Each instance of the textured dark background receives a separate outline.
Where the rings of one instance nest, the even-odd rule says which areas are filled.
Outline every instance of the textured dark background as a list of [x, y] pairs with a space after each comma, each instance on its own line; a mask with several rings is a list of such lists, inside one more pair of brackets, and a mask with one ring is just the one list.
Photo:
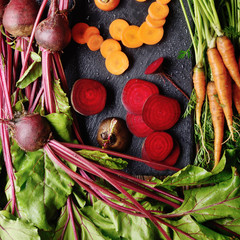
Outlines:
[[[99, 114], [93, 116], [85, 117], [77, 115], [80, 123], [83, 140], [87, 144], [98, 146], [96, 139], [97, 131], [99, 125], [102, 120], [107, 117], [120, 117], [125, 119], [126, 112], [121, 102], [121, 96], [122, 90], [127, 81], [133, 78], [140, 78], [154, 83], [158, 86], [161, 93], [167, 96], [176, 98], [181, 104], [182, 114], [187, 106], [187, 101], [185, 97], [174, 88], [168, 81], [163, 79], [158, 75], [145, 75], [144, 72], [147, 66], [159, 57], [165, 57], [164, 65], [165, 73], [169, 75], [189, 96], [192, 89], [191, 73], [192, 65], [191, 59], [186, 58], [179, 60], [178, 55], [181, 50], [187, 50], [191, 43], [186, 25], [179, 1], [173, 0], [169, 4], [170, 11], [164, 28], [165, 32], [162, 40], [159, 44], [151, 46], [145, 45], [136, 49], [130, 49], [122, 46], [122, 50], [129, 56], [130, 66], [128, 70], [120, 76], [116, 76], [111, 74], [106, 70], [104, 60], [99, 51], [95, 52], [90, 51], [86, 45], [80, 45], [73, 42], [64, 50], [63, 57], [63, 63], [70, 88], [77, 79], [82, 78], [92, 78], [98, 80], [106, 87], [108, 96], [105, 109]], [[76, 5], [73, 11], [69, 14], [69, 18], [71, 27], [78, 22], [84, 22], [92, 26], [98, 27], [104, 39], [110, 38], [108, 29], [111, 22], [117, 18], [122, 18], [126, 20], [131, 24], [140, 26], [147, 15], [147, 9], [154, 0], [148, 0], [142, 3], [132, 0], [121, 0], [120, 5], [114, 10], [110, 12], [105, 12], [98, 9], [95, 5], [93, 0], [76, 0]], [[185, 119], [181, 118], [179, 122], [174, 127], [168, 131], [173, 137], [179, 141], [181, 148], [181, 154], [176, 167], [182, 168], [188, 164], [193, 160], [193, 153], [194, 145], [192, 119], [189, 117]], [[127, 171], [132, 174], [157, 175], [163, 175], [172, 174], [172, 171], [159, 172], [152, 169], [144, 164], [130, 161]], [[138, 138], [133, 136], [131, 145], [126, 153], [140, 157], [142, 145], [144, 138]]]

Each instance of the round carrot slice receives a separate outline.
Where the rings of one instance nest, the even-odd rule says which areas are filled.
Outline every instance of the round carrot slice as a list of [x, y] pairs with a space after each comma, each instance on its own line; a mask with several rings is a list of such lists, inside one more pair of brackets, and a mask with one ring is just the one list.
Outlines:
[[120, 1], [121, 0], [94, 0], [96, 6], [100, 9], [104, 11], [111, 11], [113, 10], [119, 5]]
[[164, 33], [163, 27], [157, 28], [153, 28], [148, 25], [147, 22], [143, 22], [140, 27], [138, 31], [138, 35], [140, 40], [144, 43], [148, 45], [152, 45], [156, 44], [161, 41], [162, 37], [163, 37]]
[[169, 12], [169, 8], [168, 5], [160, 4], [155, 1], [156, 2], [151, 3], [151, 4], [148, 9], [148, 13], [150, 16], [152, 18], [157, 20], [164, 19], [168, 16]]
[[151, 96], [150, 96], [145, 103], [143, 109], [142, 114], [144, 122], [151, 128], [158, 131], [165, 130], [169, 129], [175, 125], [179, 119], [181, 114], [181, 110], [179, 102], [176, 99], [168, 97], [159, 94], [155, 94]]
[[150, 27], [157, 28], [163, 27], [166, 22], [166, 19], [162, 19], [158, 20], [152, 19], [149, 14], [148, 14], [145, 20], [146, 20], [146, 22]]
[[171, 0], [156, 0], [157, 3], [162, 4], [164, 5], [169, 3]]
[[105, 59], [111, 52], [116, 51], [121, 51], [121, 47], [120, 43], [116, 40], [112, 39], [106, 39], [101, 45], [100, 50], [101, 54]]
[[127, 47], [130, 48], [137, 48], [143, 45], [143, 43], [140, 39], [138, 33], [139, 27], [135, 25], [130, 25], [123, 31], [122, 36], [122, 44]]
[[89, 39], [87, 43], [88, 48], [92, 51], [96, 51], [100, 49], [101, 45], [103, 42], [104, 41], [102, 36], [97, 34], [96, 35], [92, 35]]
[[126, 20], [122, 19], [116, 19], [113, 21], [112, 22], [109, 27], [109, 32], [112, 38], [116, 40], [119, 40], [119, 42], [122, 38], [122, 34], [126, 27], [127, 28], [129, 26], [128, 22]]
[[83, 35], [84, 41], [87, 43], [89, 39], [92, 35], [100, 35], [100, 32], [98, 28], [94, 26], [91, 26], [87, 28]]
[[83, 36], [84, 36], [85, 31], [86, 31], [89, 26], [88, 24], [81, 22], [76, 24], [75, 24], [72, 29], [72, 37], [75, 42], [81, 44], [85, 44], [86, 42]]
[[108, 71], [112, 74], [116, 75], [120, 75], [124, 72], [126, 71], [129, 66], [129, 62], [128, 58], [125, 53], [124, 53], [121, 51], [112, 51], [107, 57], [105, 61], [105, 65]]

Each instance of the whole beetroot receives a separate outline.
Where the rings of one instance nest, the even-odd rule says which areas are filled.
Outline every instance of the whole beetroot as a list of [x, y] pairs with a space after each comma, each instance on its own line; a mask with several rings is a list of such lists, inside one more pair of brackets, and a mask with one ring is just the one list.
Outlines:
[[2, 24], [2, 19], [4, 11], [5, 8], [7, 3], [8, 3], [8, 0], [0, 0], [0, 24]]
[[39, 6], [35, 0], [11, 0], [6, 7], [4, 11], [3, 16], [2, 22], [5, 29], [8, 32], [15, 37], [25, 37], [30, 35], [32, 31], [35, 20], [38, 13]]

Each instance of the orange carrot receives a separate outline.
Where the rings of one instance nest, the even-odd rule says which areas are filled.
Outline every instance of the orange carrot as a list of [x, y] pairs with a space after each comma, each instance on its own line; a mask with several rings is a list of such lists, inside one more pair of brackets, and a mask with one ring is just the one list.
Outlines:
[[121, 46], [119, 42], [117, 40], [111, 39], [106, 39], [101, 45], [100, 49], [101, 55], [105, 58], [112, 52], [114, 51], [121, 50]]
[[207, 94], [209, 101], [209, 105], [212, 118], [212, 120], [214, 131], [214, 167], [216, 167], [220, 160], [221, 156], [222, 145], [224, 134], [224, 115], [223, 110], [219, 103], [219, 101], [217, 98], [217, 91], [214, 82], [209, 82], [207, 86]]
[[135, 0], [138, 2], [145, 2], [147, 0]]
[[143, 43], [139, 38], [138, 32], [139, 28], [139, 27], [135, 25], [130, 25], [123, 31], [122, 36], [122, 44], [127, 47], [130, 48], [137, 48], [143, 45]]
[[100, 32], [98, 28], [94, 26], [91, 26], [87, 28], [83, 35], [84, 41], [87, 43], [89, 39], [92, 35], [100, 35]]
[[163, 27], [166, 22], [166, 19], [162, 19], [158, 20], [152, 19], [149, 14], [148, 14], [145, 20], [150, 27], [156, 28]]
[[162, 4], [164, 5], [169, 3], [171, 0], [156, 0], [157, 3]]
[[76, 24], [75, 24], [72, 29], [72, 37], [74, 41], [80, 44], [85, 44], [86, 42], [83, 36], [84, 36], [84, 33], [89, 26], [88, 24], [81, 22]]
[[121, 0], [94, 0], [95, 5], [100, 9], [104, 11], [111, 11], [113, 10], [119, 5], [120, 1]]
[[205, 99], [206, 89], [206, 81], [204, 69], [197, 66], [195, 66], [193, 70], [193, 81], [194, 87], [196, 94], [196, 122], [198, 126], [201, 126], [201, 120], [200, 122], [201, 117], [202, 107], [203, 104]]
[[129, 66], [129, 62], [128, 58], [125, 53], [124, 53], [121, 51], [112, 51], [107, 57], [105, 61], [105, 65], [108, 71], [112, 74], [116, 75], [120, 75], [124, 72], [126, 71]]
[[163, 37], [164, 33], [163, 27], [157, 28], [153, 28], [148, 25], [147, 22], [143, 22], [140, 27], [138, 31], [138, 35], [140, 40], [144, 43], [148, 45], [152, 45], [156, 44], [161, 41], [162, 37]]
[[123, 19], [116, 19], [113, 21], [112, 22], [109, 27], [109, 32], [112, 38], [116, 40], [119, 40], [119, 42], [122, 38], [122, 34], [123, 32], [129, 25], [127, 21]]
[[233, 85], [233, 99], [235, 107], [239, 115], [240, 115], [240, 89], [234, 82]]
[[92, 51], [96, 51], [99, 50], [101, 45], [103, 41], [103, 37], [101, 35], [97, 34], [96, 35], [92, 35], [89, 39], [87, 43], [88, 48]]
[[169, 8], [168, 5], [160, 4], [155, 1], [156, 2], [151, 3], [148, 9], [148, 13], [151, 17], [152, 18], [156, 20], [164, 19], [168, 16], [169, 12]]
[[236, 60], [234, 47], [230, 39], [226, 36], [219, 36], [221, 37], [217, 37], [217, 48], [219, 52], [222, 57], [223, 61], [225, 65], [228, 70], [231, 77], [235, 82], [240, 89], [240, 74], [237, 60]]
[[219, 99], [222, 106], [223, 110], [229, 130], [231, 134], [232, 140], [233, 138], [233, 118], [232, 97], [232, 82], [230, 77], [224, 64], [220, 54], [217, 49], [218, 48], [209, 48], [207, 51], [207, 55], [212, 74], [213, 80], [214, 80]]

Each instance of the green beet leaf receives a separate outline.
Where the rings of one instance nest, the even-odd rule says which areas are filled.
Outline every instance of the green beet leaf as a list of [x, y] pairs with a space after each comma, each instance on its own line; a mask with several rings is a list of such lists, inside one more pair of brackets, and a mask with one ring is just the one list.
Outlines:
[[1, 225], [0, 232], [0, 236], [1, 240], [7, 240], [11, 239], [18, 240], [40, 240], [40, 238], [38, 234], [38, 229], [35, 227], [30, 223], [21, 219], [17, 218], [6, 211], [0, 211], [0, 227]]

